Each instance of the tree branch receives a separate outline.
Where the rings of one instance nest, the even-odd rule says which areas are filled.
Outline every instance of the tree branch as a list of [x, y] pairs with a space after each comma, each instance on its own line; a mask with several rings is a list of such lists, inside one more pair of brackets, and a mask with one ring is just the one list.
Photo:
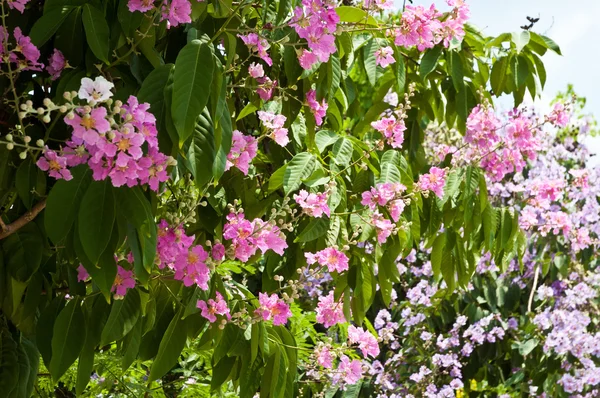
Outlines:
[[18, 230], [31, 221], [45, 208], [46, 204], [46, 199], [44, 199], [35, 205], [28, 211], [16, 220], [8, 225], [2, 228], [0, 235], [0, 240], [1, 240], [9, 236]]

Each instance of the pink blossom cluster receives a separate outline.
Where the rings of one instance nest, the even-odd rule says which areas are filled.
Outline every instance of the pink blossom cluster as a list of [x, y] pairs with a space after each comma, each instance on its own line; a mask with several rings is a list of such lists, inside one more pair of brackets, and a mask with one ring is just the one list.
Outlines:
[[287, 304], [274, 293], [269, 296], [267, 293], [259, 292], [259, 306], [254, 312], [262, 318], [260, 319], [267, 321], [272, 320], [274, 325], [284, 325], [292, 315], [289, 305]]
[[293, 17], [289, 24], [295, 29], [299, 37], [306, 40], [310, 50], [303, 49], [299, 57], [299, 62], [302, 67], [307, 70], [311, 68], [316, 62], [327, 62], [332, 54], [336, 53], [335, 38], [335, 33], [340, 19], [335, 10], [336, 2], [329, 0], [302, 0], [302, 7], [299, 6], [295, 8]]
[[265, 76], [264, 70], [261, 64], [251, 63], [248, 69], [249, 75], [256, 80], [260, 84], [256, 91], [259, 96], [262, 100], [267, 101], [272, 97], [274, 89], [277, 87], [277, 80], [273, 81], [267, 76]]
[[334, 384], [342, 384], [342, 383], [350, 385], [356, 384], [361, 379], [363, 375], [362, 364], [360, 360], [355, 359], [351, 360], [348, 356], [342, 355], [339, 362], [338, 367], [334, 374], [333, 380], [332, 380]]
[[431, 167], [429, 173], [419, 176], [419, 180], [416, 184], [416, 188], [421, 191], [431, 191], [435, 193], [439, 198], [443, 198], [446, 176], [446, 170], [436, 167]]
[[250, 165], [257, 153], [258, 147], [258, 140], [252, 136], [246, 135], [237, 130], [233, 130], [232, 145], [229, 153], [227, 156], [227, 160], [225, 170], [229, 170], [231, 167], [235, 167], [241, 171], [245, 175], [247, 175], [249, 170]]
[[[136, 284], [134, 275], [133, 271], [126, 269], [117, 264], [117, 274], [110, 291], [114, 293], [114, 299], [122, 299], [126, 294], [128, 290], [134, 288]], [[87, 280], [90, 276], [86, 269], [80, 264], [77, 269], [78, 274], [77, 277], [78, 281], [83, 282]], [[115, 256], [115, 261], [117, 260]]]
[[570, 118], [570, 113], [564, 103], [558, 102], [554, 104], [554, 106], [551, 112], [547, 117], [547, 120], [551, 123], [559, 127], [563, 128], [567, 126], [569, 122]]
[[326, 295], [319, 297], [316, 312], [316, 322], [323, 324], [327, 328], [337, 324], [345, 323], [346, 321], [343, 311], [343, 307], [342, 303], [335, 300], [334, 295], [334, 291], [332, 290]]
[[380, 349], [377, 340], [370, 332], [360, 328], [350, 325], [348, 328], [348, 340], [350, 344], [357, 344], [362, 353], [364, 357], [370, 356], [374, 358], [378, 356], [380, 352]]
[[371, 210], [375, 210], [378, 206], [387, 207], [388, 210], [394, 222], [398, 222], [400, 216], [404, 209], [405, 205], [401, 195], [406, 189], [406, 187], [399, 183], [380, 183], [370, 189], [370, 191], [366, 191], [362, 193], [362, 199], [361, 204], [368, 206]]
[[249, 49], [251, 53], [256, 53], [258, 57], [262, 59], [267, 65], [272, 66], [273, 63], [267, 51], [269, 49], [270, 45], [266, 39], [261, 37], [256, 33], [249, 33], [248, 35], [244, 35], [238, 34], [238, 35]]
[[300, 190], [299, 194], [294, 194], [293, 198], [296, 202], [302, 209], [304, 213], [310, 217], [320, 218], [324, 214], [330, 217], [330, 209], [327, 203], [328, 197], [327, 192], [313, 193], [309, 193], [305, 190]]
[[217, 321], [217, 315], [224, 316], [229, 320], [231, 320], [230, 310], [229, 309], [226, 302], [220, 292], [216, 292], [215, 299], [209, 299], [208, 301], [200, 300], [197, 301], [197, 308], [201, 309], [201, 316], [208, 320], [211, 324]]
[[[20, 27], [15, 27], [13, 32], [14, 40], [14, 44], [11, 43], [12, 49], [10, 52], [8, 48], [5, 48], [5, 44], [10, 42], [9, 41], [10, 36], [5, 26], [0, 26], [0, 64], [7, 54], [9, 62], [17, 65], [18, 70], [25, 70], [40, 71], [44, 68], [43, 64], [39, 62], [40, 52], [36, 46], [31, 41], [30, 37], [23, 35], [22, 31]], [[27, 2], [9, 2], [9, 5], [12, 4], [21, 11], [21, 7]]]
[[67, 66], [67, 62], [62, 52], [55, 48], [52, 54], [49, 59], [49, 63], [46, 69], [51, 76], [51, 80], [55, 80], [59, 78], [62, 72], [65, 68]]
[[277, 115], [271, 112], [265, 111], [258, 111], [257, 113], [260, 120], [261, 120], [267, 131], [267, 135], [276, 142], [279, 146], [285, 147], [289, 142], [288, 129], [283, 127], [286, 121], [286, 117], [283, 115]]
[[[162, 0], [160, 5], [161, 15], [161, 21], [167, 20], [167, 29], [178, 26], [178, 25], [192, 22], [191, 17], [192, 10], [190, 1], [186, 0]], [[138, 11], [144, 13], [156, 8], [153, 0], [129, 0], [127, 5], [130, 12]]]
[[396, 62], [393, 56], [394, 52], [391, 46], [386, 46], [380, 48], [375, 51], [376, 64], [384, 68], [391, 64]]
[[[65, 117], [64, 122], [73, 128], [72, 135], [59, 157], [55, 151], [45, 150], [44, 155], [37, 163], [42, 170], [50, 170], [50, 175], [56, 178], [70, 178], [67, 167], [73, 167], [86, 162], [93, 172], [93, 178], [97, 181], [109, 178], [115, 187], [126, 185], [130, 187], [141, 184], [148, 184], [152, 190], [158, 191], [159, 183], [168, 180], [167, 168], [171, 159], [159, 151], [155, 117], [148, 111], [150, 104], [139, 104], [136, 97], [130, 96], [126, 104], [122, 105], [118, 115], [108, 114], [107, 109], [101, 103], [108, 100], [112, 95], [111, 90], [113, 84], [98, 76], [94, 81], [88, 78], [84, 78], [78, 94], [79, 98], [87, 100], [89, 105], [76, 108], [74, 112]], [[149, 151], [144, 155], [142, 148], [145, 143]]]
[[375, 228], [378, 242], [381, 243], [386, 243], [387, 239], [392, 233], [394, 229], [394, 224], [390, 220], [386, 218], [376, 209], [371, 215], [370, 224]]
[[313, 88], [307, 92], [306, 96], [306, 100], [309, 107], [315, 118], [315, 122], [318, 127], [323, 123], [323, 119], [326, 115], [327, 109], [328, 109], [328, 105], [324, 98], [321, 101], [321, 103], [318, 102], [316, 98], [316, 92]]
[[201, 245], [193, 245], [194, 237], [186, 235], [182, 226], [178, 226], [174, 228], [170, 227], [164, 219], [158, 224], [157, 255], [158, 267], [161, 269], [167, 268], [174, 271], [174, 279], [182, 281], [185, 286], [189, 286], [196, 285], [204, 290], [208, 290], [208, 283], [210, 276], [210, 271], [206, 263], [208, 259], [208, 254]]
[[22, 14], [23, 14], [25, 6], [31, 0], [7, 0], [8, 7], [11, 9], [16, 9]]
[[371, 125], [374, 129], [381, 133], [386, 140], [388, 144], [394, 148], [401, 148], [404, 140], [404, 132], [406, 128], [403, 118], [397, 118], [393, 115], [388, 117], [384, 117], [379, 120], [372, 122]]
[[272, 222], [266, 222], [258, 218], [251, 221], [245, 219], [244, 213], [235, 213], [233, 212], [226, 216], [227, 222], [223, 229], [223, 237], [228, 240], [231, 240], [231, 247], [234, 253], [234, 257], [243, 262], [248, 261], [250, 257], [254, 255], [259, 248], [263, 254], [269, 249], [282, 256], [287, 246], [283, 232]]
[[394, 6], [394, 2], [391, 0], [365, 0], [364, 5], [365, 8], [377, 11], [391, 10]]
[[399, 28], [395, 30], [395, 44], [406, 48], [417, 46], [419, 51], [423, 51], [428, 48], [432, 48], [441, 41], [446, 48], [450, 46], [452, 40], [461, 41], [465, 35], [464, 26], [469, 17], [469, 9], [463, 0], [447, 0], [448, 4], [454, 7], [452, 11], [444, 18], [442, 13], [437, 10], [434, 4], [429, 7], [406, 5]]
[[305, 255], [307, 262], [310, 265], [317, 263], [322, 266], [327, 266], [330, 273], [335, 271], [342, 272], [348, 270], [349, 264], [349, 259], [347, 255], [341, 251], [333, 247], [329, 247], [315, 253], [306, 252]]

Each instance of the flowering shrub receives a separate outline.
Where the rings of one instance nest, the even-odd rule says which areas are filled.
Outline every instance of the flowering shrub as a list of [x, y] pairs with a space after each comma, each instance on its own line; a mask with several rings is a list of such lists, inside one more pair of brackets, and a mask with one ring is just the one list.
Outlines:
[[[547, 51], [561, 52], [553, 40], [529, 30], [490, 38], [468, 24], [469, 8], [463, 0], [395, 10], [391, 1], [342, 2], [324, 1], [119, 1], [53, 0], [42, 3], [1, 0], [0, 79], [4, 99], [0, 120], [0, 384], [9, 396], [30, 396], [33, 389], [63, 395], [267, 396], [418, 396], [437, 397], [493, 394], [553, 396], [594, 393], [597, 381], [594, 301], [598, 282], [592, 270], [598, 223], [594, 172], [583, 167], [585, 151], [575, 141], [568, 121], [578, 103], [563, 97], [545, 117], [520, 106], [526, 92], [536, 97], [547, 78], [541, 58]], [[494, 110], [493, 98], [503, 94], [512, 94], [516, 109], [504, 116]]]

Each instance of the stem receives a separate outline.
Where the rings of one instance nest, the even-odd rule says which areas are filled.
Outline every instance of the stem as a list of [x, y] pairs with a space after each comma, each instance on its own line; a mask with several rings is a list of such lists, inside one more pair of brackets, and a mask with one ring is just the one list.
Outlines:
[[539, 271], [540, 266], [536, 264], [534, 274], [534, 279], [532, 289], [529, 297], [527, 310], [530, 312], [532, 311], [531, 306], [532, 308], [533, 299], [536, 289], [538, 281]]
[[10, 224], [6, 226], [0, 234], [0, 240], [4, 239], [12, 234], [17, 231], [25, 225], [33, 220], [46, 206], [46, 199], [39, 202], [23, 215], [16, 220]]

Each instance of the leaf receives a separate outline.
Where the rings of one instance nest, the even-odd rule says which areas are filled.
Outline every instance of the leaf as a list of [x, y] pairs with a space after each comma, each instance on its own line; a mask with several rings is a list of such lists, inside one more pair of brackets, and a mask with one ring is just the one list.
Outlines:
[[525, 46], [530, 42], [530, 32], [526, 30], [521, 30], [523, 31], [512, 33], [512, 42], [515, 44], [517, 53], [520, 53]]
[[284, 175], [283, 186], [285, 194], [288, 195], [300, 187], [302, 180], [310, 176], [316, 166], [314, 157], [311, 153], [303, 152], [294, 156], [294, 157], [287, 165]]
[[113, 229], [113, 225], [115, 221], [115, 203], [112, 185], [108, 179], [101, 182], [95, 181], [91, 183], [82, 199], [78, 219], [78, 230], [81, 243], [85, 253], [92, 263], [96, 264], [109, 243]]
[[50, 363], [52, 355], [52, 343], [55, 323], [58, 315], [64, 306], [65, 302], [64, 297], [56, 296], [50, 303], [41, 313], [37, 323], [36, 332], [36, 345], [38, 348], [45, 364], [48, 367]]
[[207, 107], [206, 106], [198, 117], [189, 146], [185, 147], [186, 153], [186, 165], [194, 177], [195, 182], [198, 187], [202, 188], [210, 181], [213, 176], [213, 166], [216, 155], [214, 127]]
[[271, 193], [277, 190], [283, 186], [283, 180], [285, 172], [287, 165], [284, 165], [278, 169], [273, 173], [269, 179], [268, 188], [268, 192]]
[[142, 327], [143, 323], [141, 318], [140, 318], [131, 332], [127, 336], [125, 347], [126, 347], [124, 354], [122, 358], [121, 367], [122, 371], [126, 371], [136, 358], [138, 354], [141, 342], [142, 334]]
[[140, 315], [141, 307], [140, 295], [137, 289], [130, 289], [123, 300], [116, 300], [114, 301], [107, 321], [102, 331], [101, 338], [101, 345], [105, 345], [111, 342], [119, 340], [132, 330], [136, 323]]
[[80, 305], [80, 301], [76, 298], [69, 302], [63, 310], [59, 314], [54, 325], [54, 330], [52, 340], [52, 356], [49, 368], [51, 374], [54, 381], [58, 381], [79, 355], [84, 343], [86, 335], [85, 319]]
[[315, 134], [315, 142], [320, 154], [329, 146], [335, 143], [340, 137], [335, 132], [328, 130], [321, 130]]
[[156, 125], [161, 127], [165, 116], [165, 98], [164, 91], [168, 83], [170, 75], [173, 69], [173, 64], [166, 64], [155, 69], [145, 78], [137, 95], [138, 99], [140, 103], [146, 102], [150, 104], [149, 112], [155, 116], [157, 120]]
[[31, 42], [39, 48], [49, 40], [57, 31], [73, 9], [73, 7], [64, 6], [52, 10], [46, 13], [40, 18], [36, 20], [31, 30], [29, 35]]
[[[36, 188], [37, 177], [39, 169], [32, 159], [30, 157], [19, 166], [16, 173], [15, 184], [17, 192], [27, 209], [30, 209], [33, 201], [32, 189]], [[45, 182], [45, 175], [44, 180]]]
[[238, 121], [242, 119], [258, 110], [257, 106], [250, 102], [240, 111], [240, 112], [236, 119], [236, 121]]
[[86, 39], [94, 55], [100, 60], [108, 64], [109, 46], [110, 31], [103, 12], [88, 3], [83, 6], [83, 23], [86, 35]]
[[[2, 241], [2, 247], [7, 256], [6, 266], [9, 275], [22, 282], [28, 281], [33, 274], [37, 271], [42, 261], [42, 253], [44, 246], [44, 240], [36, 223], [29, 223]], [[18, 302], [13, 304], [18, 307]]]
[[422, 79], [425, 79], [436, 67], [439, 59], [441, 55], [441, 46], [435, 46], [435, 47], [427, 50], [423, 56], [420, 64], [419, 73]]
[[332, 151], [335, 164], [343, 166], [348, 166], [352, 157], [354, 149], [352, 141], [343, 137], [340, 137], [333, 146]]
[[179, 52], [175, 64], [173, 95], [171, 110], [172, 118], [179, 136], [179, 147], [194, 133], [194, 129], [198, 117], [208, 103], [214, 70], [213, 52], [209, 44], [196, 40], [192, 40]]
[[542, 35], [540, 35], [540, 36], [544, 41], [548, 48], [550, 49], [559, 55], [562, 55], [560, 48], [553, 40], [546, 36]]
[[432, 248], [431, 257], [431, 263], [433, 272], [435, 277], [439, 277], [441, 274], [442, 263], [443, 257], [443, 252], [445, 244], [446, 238], [445, 234], [439, 234], [435, 240]]
[[364, 66], [369, 82], [372, 86], [376, 85], [378, 77], [376, 60], [375, 53], [378, 48], [376, 41], [374, 39], [367, 42], [363, 49], [363, 58]]
[[[71, 12], [61, 25], [57, 31], [53, 43], [56, 48], [61, 51], [71, 66], [76, 67], [82, 63], [84, 56], [83, 46], [85, 37], [83, 29], [82, 18], [82, 9], [78, 7]], [[60, 93], [58, 89], [55, 93], [61, 98], [64, 91]], [[81, 78], [76, 81], [80, 82]]]
[[401, 175], [399, 170], [397, 166], [393, 163], [386, 162], [381, 164], [381, 170], [380, 175], [376, 183], [387, 183], [392, 182], [397, 183], [401, 182]]
[[[100, 341], [101, 332], [108, 316], [109, 305], [103, 297], [97, 297], [92, 304], [91, 310], [87, 310], [87, 331], [85, 341], [78, 360], [77, 372], [76, 391], [78, 395], [82, 395], [89, 381], [92, 373], [94, 362], [94, 358], [96, 347]], [[88, 307], [89, 300], [85, 302]]]
[[63, 240], [67, 235], [72, 226], [79, 209], [79, 206], [91, 180], [91, 170], [86, 166], [80, 166], [72, 169], [73, 179], [69, 181], [61, 180], [57, 181], [51, 190], [47, 199], [44, 217], [44, 225], [47, 233], [51, 240], [56, 244]]
[[311, 220], [308, 224], [297, 237], [293, 242], [308, 242], [316, 239], [322, 236], [329, 230], [330, 220], [331, 219], [323, 217], [321, 218], [315, 218]]
[[186, 339], [186, 329], [184, 323], [181, 319], [181, 314], [177, 313], [173, 318], [162, 338], [157, 354], [150, 371], [149, 380], [157, 380], [167, 373], [177, 362], [179, 356], [185, 345]]
[[538, 339], [533, 338], [519, 344], [519, 352], [522, 356], [526, 356], [530, 353], [536, 348], [539, 343]]
[[355, 23], [361, 22], [367, 24], [373, 25], [377, 25], [377, 23], [373, 17], [369, 16], [367, 12], [359, 8], [351, 6], [340, 6], [335, 8], [336, 12], [340, 18], [340, 22]]
[[140, 25], [144, 17], [144, 13], [140, 12], [131, 12], [128, 7], [128, 0], [120, 0], [118, 5], [117, 16], [120, 24], [124, 33], [128, 37], [134, 37], [136, 29], [141, 26]]
[[464, 77], [462, 61], [461, 57], [458, 51], [453, 50], [448, 52], [449, 70], [448, 72], [451, 74], [452, 80], [456, 91], [459, 91], [464, 88]]

